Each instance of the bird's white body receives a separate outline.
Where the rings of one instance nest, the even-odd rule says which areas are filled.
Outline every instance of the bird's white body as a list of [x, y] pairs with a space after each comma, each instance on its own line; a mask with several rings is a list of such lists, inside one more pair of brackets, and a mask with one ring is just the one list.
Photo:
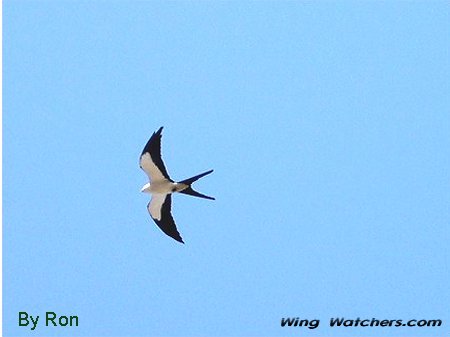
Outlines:
[[141, 192], [153, 194], [167, 194], [181, 191], [187, 188], [188, 186], [189, 185], [173, 182], [171, 182], [167, 180], [163, 180], [161, 181], [157, 181], [145, 184], [141, 190]]

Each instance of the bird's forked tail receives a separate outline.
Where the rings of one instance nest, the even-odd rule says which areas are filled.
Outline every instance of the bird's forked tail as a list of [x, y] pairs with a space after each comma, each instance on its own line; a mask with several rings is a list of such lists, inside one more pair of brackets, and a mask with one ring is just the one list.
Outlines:
[[213, 170], [209, 170], [209, 171], [203, 173], [179, 182], [180, 183], [182, 184], [189, 185], [187, 188], [179, 192], [189, 195], [207, 199], [211, 200], [215, 200], [215, 198], [208, 196], [207, 196], [196, 191], [191, 187], [191, 184], [201, 178], [213, 172]]

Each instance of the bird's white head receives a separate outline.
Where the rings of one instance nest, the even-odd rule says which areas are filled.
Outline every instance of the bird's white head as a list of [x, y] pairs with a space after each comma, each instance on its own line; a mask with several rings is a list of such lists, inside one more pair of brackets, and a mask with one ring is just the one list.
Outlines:
[[141, 191], [142, 192], [150, 193], [150, 183], [145, 184], [142, 188]]

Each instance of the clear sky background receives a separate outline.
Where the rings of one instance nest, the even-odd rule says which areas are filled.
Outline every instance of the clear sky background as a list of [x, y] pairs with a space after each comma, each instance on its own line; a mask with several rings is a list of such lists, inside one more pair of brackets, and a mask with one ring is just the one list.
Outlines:
[[[6, 336], [183, 336], [320, 336], [433, 336], [449, 334], [450, 260], [450, 5], [446, 2], [131, 2], [46, 2], [4, 1], [4, 107], [3, 328]], [[171, 177], [178, 181], [212, 168], [216, 171], [195, 184], [199, 191], [218, 198], [214, 201], [174, 195], [173, 214], [186, 244], [182, 245], [161, 233], [146, 211], [149, 196], [139, 192], [148, 177], [138, 167], [138, 157], [151, 134], [163, 125], [162, 154]], [[396, 319], [442, 319], [445, 325], [439, 328], [328, 328], [329, 317]], [[19, 310], [43, 317], [47, 311], [80, 316], [79, 328], [46, 328], [40, 323], [35, 331], [17, 325]], [[279, 327], [282, 316], [322, 320], [317, 329]]]

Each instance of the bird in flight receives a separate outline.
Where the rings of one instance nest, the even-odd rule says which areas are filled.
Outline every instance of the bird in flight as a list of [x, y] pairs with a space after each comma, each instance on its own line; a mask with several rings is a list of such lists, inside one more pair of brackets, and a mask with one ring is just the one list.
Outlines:
[[147, 206], [150, 215], [160, 229], [167, 235], [179, 242], [184, 243], [177, 228], [171, 213], [172, 194], [177, 192], [211, 200], [215, 200], [215, 198], [202, 194], [194, 190], [191, 185], [199, 179], [213, 172], [213, 170], [208, 171], [187, 179], [175, 183], [169, 176], [161, 157], [161, 135], [163, 127], [160, 127], [158, 131], [154, 132], [144, 148], [140, 157], [140, 166], [145, 172], [149, 179], [149, 183], [145, 184], [140, 192], [150, 193], [152, 195], [151, 200]]

